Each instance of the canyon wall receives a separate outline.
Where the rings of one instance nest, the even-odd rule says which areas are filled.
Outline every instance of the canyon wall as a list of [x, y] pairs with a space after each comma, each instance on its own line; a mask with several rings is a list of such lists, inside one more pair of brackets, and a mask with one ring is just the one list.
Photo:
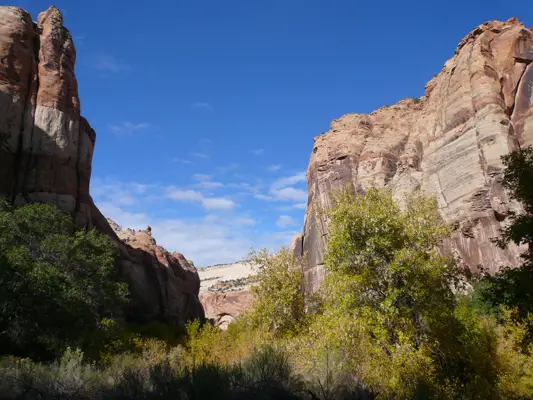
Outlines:
[[224, 330], [240, 315], [250, 309], [254, 300], [254, 294], [252, 290], [252, 285], [256, 280], [257, 270], [257, 266], [247, 260], [226, 264], [216, 265], [199, 269], [199, 273], [201, 284], [199, 297], [205, 311], [205, 316], [216, 326]]
[[403, 100], [392, 106], [385, 106], [369, 114], [347, 114], [332, 122], [329, 131], [315, 138], [307, 174], [308, 184], [308, 201], [303, 233], [297, 246], [308, 259], [306, 281], [310, 292], [317, 289], [324, 276], [323, 260], [327, 237], [327, 219], [318, 211], [332, 206], [332, 192], [351, 182], [356, 193], [361, 193], [371, 185], [390, 188], [397, 200], [414, 191], [423, 191], [436, 196], [441, 215], [453, 228], [453, 237], [445, 246], [459, 257], [465, 265], [474, 270], [482, 266], [493, 273], [505, 266], [517, 266], [520, 249], [513, 245], [504, 250], [497, 248], [490, 239], [496, 237], [510, 210], [521, 207], [512, 202], [502, 188], [502, 166], [501, 156], [533, 142], [533, 32], [515, 19], [504, 22], [491, 21], [476, 28], [460, 42], [454, 55], [437, 75], [426, 84], [424, 97]]
[[153, 238], [140, 234], [138, 240], [120, 240], [112, 227], [94, 204], [89, 192], [93, 153], [96, 139], [95, 132], [80, 114], [80, 105], [74, 68], [76, 52], [71, 35], [63, 25], [63, 17], [57, 8], [51, 7], [39, 15], [36, 24], [25, 10], [15, 7], [0, 6], [0, 195], [16, 205], [32, 202], [42, 202], [54, 205], [73, 216], [78, 226], [84, 228], [95, 228], [115, 240], [119, 248], [120, 260], [117, 267], [130, 286], [133, 301], [127, 315], [131, 318], [139, 321], [162, 321], [181, 323], [190, 318], [203, 318], [203, 310], [198, 298], [200, 282], [196, 269], [180, 255], [163, 254]]

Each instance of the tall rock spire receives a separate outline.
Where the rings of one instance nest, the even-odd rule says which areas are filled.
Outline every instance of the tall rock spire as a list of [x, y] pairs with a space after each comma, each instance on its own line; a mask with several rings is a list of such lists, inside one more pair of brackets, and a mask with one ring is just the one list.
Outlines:
[[87, 121], [81, 116], [77, 82], [74, 71], [76, 52], [70, 32], [63, 25], [63, 17], [57, 8], [51, 7], [38, 15], [38, 22], [34, 23], [27, 12], [17, 7], [0, 7], [0, 195], [17, 205], [29, 202], [42, 202], [53, 205], [72, 215], [79, 227], [94, 228], [108, 235], [119, 244], [120, 262], [117, 267], [130, 286], [133, 300], [129, 316], [144, 321], [163, 319], [173, 323], [196, 317], [203, 318], [203, 310], [198, 298], [199, 280], [197, 272], [184, 258], [164, 256], [154, 240], [134, 246], [120, 240], [111, 226], [94, 204], [89, 192], [92, 163], [96, 134]]

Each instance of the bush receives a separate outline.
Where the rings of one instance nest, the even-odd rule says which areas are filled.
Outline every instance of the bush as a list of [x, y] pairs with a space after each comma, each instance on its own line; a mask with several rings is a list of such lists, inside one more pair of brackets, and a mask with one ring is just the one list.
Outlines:
[[266, 249], [259, 252], [251, 252], [250, 258], [253, 263], [258, 266], [257, 285], [252, 287], [256, 295], [249, 317], [255, 326], [274, 333], [279, 336], [294, 334], [303, 322], [305, 314], [305, 301], [303, 275], [304, 267], [301, 260], [297, 257], [287, 248], [282, 248], [278, 253], [270, 254]]
[[76, 231], [69, 217], [51, 206], [40, 204], [31, 204], [12, 209], [5, 201], [0, 200], [0, 305], [0, 354], [11, 354], [36, 358], [50, 358], [62, 352], [68, 346], [90, 349], [99, 341], [104, 331], [104, 320], [116, 318], [127, 298], [127, 286], [118, 279], [115, 268], [116, 248], [109, 238], [94, 231]]
[[300, 399], [298, 378], [294, 375], [286, 357], [280, 350], [266, 349], [257, 349], [243, 365], [224, 366], [217, 364], [202, 363], [194, 367], [187, 367], [166, 353], [149, 351], [137, 356], [133, 355], [125, 355], [114, 358], [112, 363], [106, 368], [98, 368], [94, 365], [84, 363], [81, 351], [67, 349], [60, 361], [49, 364], [39, 364], [26, 359], [3, 358], [0, 362], [0, 399], [166, 399]]

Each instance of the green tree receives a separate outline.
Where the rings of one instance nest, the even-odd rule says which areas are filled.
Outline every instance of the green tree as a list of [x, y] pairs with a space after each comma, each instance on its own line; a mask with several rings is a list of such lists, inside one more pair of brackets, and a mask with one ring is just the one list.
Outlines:
[[283, 248], [277, 253], [271, 254], [265, 249], [258, 252], [252, 252], [250, 259], [258, 268], [257, 285], [253, 286], [256, 297], [249, 315], [250, 319], [257, 325], [261, 325], [271, 332], [281, 335], [294, 333], [302, 323], [305, 314], [304, 309], [303, 270], [302, 260], [297, 257], [287, 248]]
[[399, 398], [409, 398], [422, 393], [435, 385], [439, 372], [437, 359], [443, 350], [439, 342], [457, 325], [454, 315], [455, 299], [453, 289], [460, 286], [460, 274], [453, 260], [444, 256], [438, 251], [438, 247], [449, 234], [449, 229], [439, 216], [435, 199], [418, 195], [407, 198], [403, 209], [394, 201], [390, 192], [373, 188], [356, 198], [347, 188], [336, 196], [334, 206], [326, 212], [329, 227], [327, 252], [325, 258], [326, 277], [319, 294], [321, 312], [311, 330], [312, 342], [317, 348], [340, 349], [344, 354], [342, 364], [361, 377], [378, 392]]
[[5, 201], [0, 200], [0, 298], [0, 352], [40, 358], [52, 356], [61, 352], [68, 346], [88, 348], [104, 328], [102, 321], [114, 317], [127, 298], [127, 286], [118, 280], [115, 267], [116, 247], [109, 238], [94, 231], [76, 231], [70, 217], [51, 206], [42, 204], [31, 204], [12, 209]]
[[487, 278], [489, 285], [484, 291], [484, 297], [493, 304], [502, 305], [515, 309], [519, 318], [524, 319], [533, 312], [533, 147], [530, 146], [501, 157], [505, 166], [502, 184], [509, 192], [511, 198], [521, 202], [524, 212], [518, 213], [511, 211], [509, 215], [510, 224], [501, 231], [502, 236], [498, 243], [504, 249], [511, 241], [518, 245], [527, 245], [528, 249], [522, 254], [523, 264], [517, 269], [505, 268], [497, 275]]

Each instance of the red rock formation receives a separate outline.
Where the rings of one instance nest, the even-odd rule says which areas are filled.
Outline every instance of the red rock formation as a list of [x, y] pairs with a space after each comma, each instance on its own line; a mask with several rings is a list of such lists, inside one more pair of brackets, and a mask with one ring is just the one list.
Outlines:
[[213, 324], [223, 330], [226, 330], [229, 324], [235, 321], [237, 317], [251, 308], [254, 300], [254, 294], [249, 288], [240, 290], [225, 292], [206, 292], [200, 293], [200, 299], [205, 311], [206, 317], [211, 320]]
[[120, 251], [120, 271], [130, 285], [133, 299], [130, 316], [139, 320], [162, 320], [177, 322], [196, 317], [203, 318], [203, 310], [198, 298], [199, 280], [196, 270], [181, 256], [163, 254], [152, 238], [142, 233], [138, 242], [128, 244], [119, 240], [112, 228], [94, 204], [89, 192], [92, 160], [96, 134], [81, 114], [74, 68], [76, 53], [70, 32], [63, 26], [62, 15], [54, 6], [38, 15], [38, 22], [34, 23], [27, 11], [14, 7], [0, 7], [0, 196], [5, 197], [15, 204], [30, 202], [46, 202], [72, 214], [79, 227], [95, 228], [117, 241]]
[[494, 272], [506, 265], [517, 265], [519, 250], [514, 244], [502, 251], [491, 242], [491, 238], [496, 237], [510, 209], [519, 206], [510, 201], [501, 185], [502, 169], [501, 156], [524, 145], [533, 144], [533, 34], [515, 19], [504, 22], [492, 21], [478, 27], [461, 41], [453, 57], [446, 62], [441, 72], [427, 84], [424, 98], [403, 100], [390, 107], [384, 107], [369, 114], [349, 114], [333, 121], [329, 132], [316, 137], [307, 173], [309, 198], [304, 226], [303, 251], [308, 257], [306, 276], [309, 290], [315, 291], [323, 278], [322, 262], [327, 238], [327, 222], [318, 210], [331, 206], [331, 192], [351, 182], [357, 191], [362, 191], [370, 185], [391, 188], [395, 197], [400, 200], [404, 194], [420, 190], [436, 195], [442, 216], [454, 227], [453, 242], [449, 245], [472, 270], [481, 265]]
[[205, 311], [206, 318], [212, 321], [214, 325], [224, 329], [240, 315], [250, 309], [254, 299], [254, 295], [251, 288], [256, 278], [257, 271], [256, 266], [249, 261], [244, 260], [238, 262], [227, 264], [222, 264], [199, 269], [199, 273], [201, 284], [199, 297]]

